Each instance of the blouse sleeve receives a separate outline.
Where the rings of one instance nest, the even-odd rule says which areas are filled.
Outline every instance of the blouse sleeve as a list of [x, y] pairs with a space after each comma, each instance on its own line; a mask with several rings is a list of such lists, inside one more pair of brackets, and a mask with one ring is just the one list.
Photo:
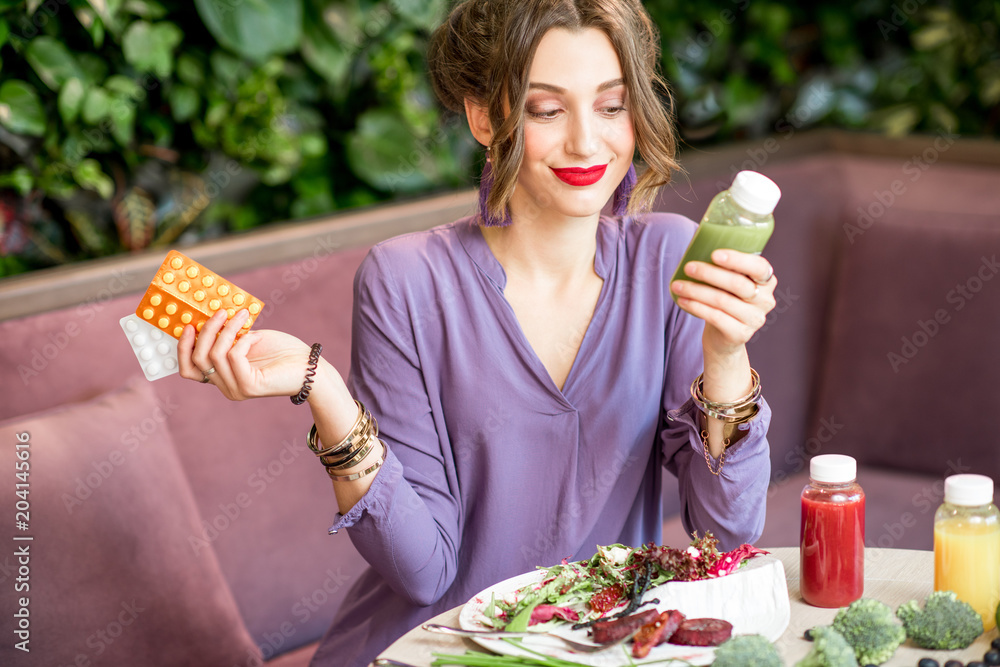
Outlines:
[[369, 564], [384, 577], [393, 590], [416, 605], [428, 606], [441, 598], [455, 578], [461, 529], [461, 512], [446, 434], [437, 426], [423, 379], [423, 370], [416, 352], [410, 317], [378, 246], [373, 247], [355, 276], [351, 366], [348, 385], [352, 395], [369, 409], [378, 422], [380, 435], [387, 446], [387, 457], [368, 492], [346, 515], [338, 515], [330, 533], [346, 528], [352, 542]]
[[[739, 428], [750, 431], [735, 444], [727, 448], [720, 475], [713, 475], [707, 463], [698, 425], [698, 410], [690, 396], [690, 385], [703, 368], [702, 334], [704, 322], [676, 307], [673, 326], [668, 327], [667, 358], [663, 404], [666, 418], [660, 435], [665, 467], [678, 477], [682, 522], [687, 533], [711, 531], [726, 551], [756, 541], [763, 531], [770, 470], [769, 448], [766, 436], [771, 411], [765, 400], [756, 416]], [[719, 460], [711, 459], [712, 467], [718, 471]]]

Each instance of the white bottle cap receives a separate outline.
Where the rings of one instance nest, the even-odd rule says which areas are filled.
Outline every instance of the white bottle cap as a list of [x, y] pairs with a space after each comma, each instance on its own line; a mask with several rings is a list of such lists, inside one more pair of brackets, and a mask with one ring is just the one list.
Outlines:
[[964, 506], [978, 506], [993, 503], [994, 482], [990, 477], [976, 474], [959, 474], [950, 476], [945, 479], [945, 502], [952, 504]]
[[768, 215], [774, 210], [781, 196], [780, 189], [771, 179], [757, 172], [746, 170], [737, 173], [729, 190], [730, 194], [735, 202], [744, 209], [759, 215]]
[[857, 471], [856, 460], [850, 456], [835, 454], [813, 456], [810, 462], [810, 478], [815, 481], [826, 483], [847, 483], [856, 479]]

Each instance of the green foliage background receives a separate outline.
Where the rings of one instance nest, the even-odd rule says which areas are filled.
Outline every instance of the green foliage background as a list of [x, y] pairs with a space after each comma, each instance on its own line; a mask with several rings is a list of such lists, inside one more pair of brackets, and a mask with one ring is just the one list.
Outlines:
[[[128, 251], [182, 244], [274, 222], [308, 217], [386, 200], [474, 185], [482, 157], [461, 119], [441, 113], [427, 80], [424, 56], [429, 35], [447, 12], [447, 0], [161, 0], [0, 0], [0, 275]], [[654, 0], [644, 3], [661, 28], [664, 72], [673, 89], [681, 136], [686, 144], [703, 145], [828, 125], [899, 135], [915, 132], [997, 136], [1000, 119], [1000, 3], [982, 0], [950, 4], [919, 0], [802, 3], [794, 0]]]

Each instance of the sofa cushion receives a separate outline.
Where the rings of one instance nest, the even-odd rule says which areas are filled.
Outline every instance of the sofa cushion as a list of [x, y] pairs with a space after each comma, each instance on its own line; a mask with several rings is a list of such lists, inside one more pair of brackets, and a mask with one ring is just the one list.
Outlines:
[[[27, 620], [16, 618], [20, 603], [7, 609], [0, 624], [5, 640], [0, 647], [0, 663], [35, 665], [120, 664], [218, 666], [260, 661], [260, 652], [246, 630], [212, 549], [192, 550], [190, 539], [200, 527], [200, 518], [176, 454], [165, 418], [175, 407], [158, 401], [150, 384], [140, 376], [122, 388], [84, 403], [67, 405], [0, 423], [0, 467], [9, 473], [0, 493], [5, 507], [12, 511], [19, 500], [27, 510], [22, 516], [6, 510], [1, 521], [5, 535], [15, 536], [12, 549], [3, 564], [10, 577], [15, 571], [25, 579], [23, 591], [8, 583], [26, 601]], [[21, 623], [26, 626], [29, 653], [22, 653], [11, 639]], [[17, 497], [12, 473], [19, 458], [22, 462], [24, 498]]]
[[937, 212], [887, 208], [859, 235], [846, 244], [836, 278], [836, 295], [829, 318], [829, 340], [816, 405], [814, 433], [818, 433], [821, 418], [836, 424], [822, 451], [849, 454], [867, 465], [889, 467], [938, 476], [951, 472], [978, 472], [1000, 480], [1000, 456], [991, 413], [1000, 403], [1000, 354], [996, 353], [997, 333], [1000, 329], [1000, 231], [994, 215], [951, 213], [944, 204]]

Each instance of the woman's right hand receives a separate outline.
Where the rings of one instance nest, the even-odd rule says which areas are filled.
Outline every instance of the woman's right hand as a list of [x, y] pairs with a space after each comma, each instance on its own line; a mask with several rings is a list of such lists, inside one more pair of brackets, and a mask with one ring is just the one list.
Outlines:
[[178, 356], [180, 376], [200, 382], [206, 378], [231, 400], [244, 400], [248, 398], [297, 394], [301, 388], [311, 347], [293, 336], [274, 330], [249, 331], [234, 344], [235, 337], [250, 314], [244, 309], [227, 322], [225, 310], [216, 312], [197, 333], [192, 325], [186, 326], [178, 342]]

